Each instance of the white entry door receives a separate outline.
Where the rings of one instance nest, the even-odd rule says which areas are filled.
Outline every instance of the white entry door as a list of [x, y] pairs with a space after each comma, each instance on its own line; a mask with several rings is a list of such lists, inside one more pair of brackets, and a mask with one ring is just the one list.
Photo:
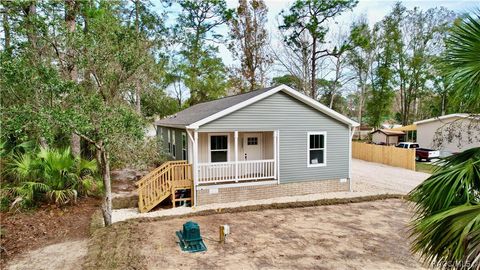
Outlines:
[[259, 160], [263, 159], [262, 150], [262, 133], [245, 133], [243, 138], [244, 142], [243, 144], [244, 148], [244, 157], [243, 155], [244, 160]]

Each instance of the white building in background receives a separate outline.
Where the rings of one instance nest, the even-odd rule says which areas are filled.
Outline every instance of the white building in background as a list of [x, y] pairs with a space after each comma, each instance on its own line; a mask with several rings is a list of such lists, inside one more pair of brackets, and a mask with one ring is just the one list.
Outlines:
[[415, 122], [417, 129], [417, 141], [421, 147], [432, 148], [437, 149], [441, 151], [441, 156], [445, 156], [472, 148], [476, 147], [480, 147], [480, 116], [461, 113], [456, 114], [451, 114], [419, 121]]

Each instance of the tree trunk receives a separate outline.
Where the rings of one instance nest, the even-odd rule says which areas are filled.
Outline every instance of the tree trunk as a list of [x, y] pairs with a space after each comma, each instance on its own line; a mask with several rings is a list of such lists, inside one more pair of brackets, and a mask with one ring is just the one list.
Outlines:
[[446, 99], [445, 101], [446, 97], [446, 94], [442, 93], [441, 108], [441, 114], [442, 116], [445, 115], [446, 112], [445, 107]]
[[110, 226], [112, 223], [112, 205], [111, 182], [110, 175], [109, 158], [109, 154], [100, 142], [101, 149], [96, 150], [100, 152], [100, 156], [101, 160], [101, 165], [102, 177], [105, 190], [105, 196], [102, 205], [102, 212], [104, 220], [105, 226]]
[[[88, 0], [85, 4], [84, 2], [85, 7], [82, 11], [81, 17], [82, 16], [84, 22], [83, 33], [85, 36], [88, 35], [89, 31], [89, 16], [87, 12], [89, 12], [87, 10], [91, 8], [93, 4], [92, 5], [92, 0]], [[92, 72], [91, 67], [87, 65], [83, 69], [83, 79], [81, 83], [83, 84], [85, 89], [89, 89], [93, 88], [92, 77]], [[83, 49], [84, 56], [85, 55], [87, 55], [87, 50], [86, 45]]]
[[307, 50], [304, 45], [303, 47], [302, 45], [302, 68], [301, 73], [302, 71], [302, 77], [300, 78], [301, 82], [302, 90], [305, 95], [310, 95], [308, 87], [309, 88], [310, 81], [309, 80], [309, 66], [308, 59], [309, 59], [308, 55]]
[[329, 105], [329, 108], [332, 109], [333, 107], [334, 100], [335, 96], [335, 92], [332, 92]]
[[10, 30], [10, 26], [8, 16], [8, 9], [5, 5], [4, 7], [3, 15], [2, 22], [3, 20], [4, 39], [4, 48], [6, 52], [10, 52], [11, 35]]
[[312, 88], [310, 92], [311, 98], [316, 99], [316, 38], [313, 38], [312, 59], [311, 57], [312, 64], [311, 62], [311, 88]]
[[39, 139], [39, 143], [42, 148], [47, 148], [48, 146], [47, 139], [46, 141], [45, 137], [41, 136]]
[[141, 112], [141, 85], [139, 80], [137, 77], [136, 82], [135, 101], [135, 110], [140, 116]]
[[362, 74], [360, 71], [359, 75], [360, 91], [360, 95], [359, 99], [357, 119], [359, 124], [359, 129], [361, 128], [362, 122], [362, 112], [364, 104], [365, 97], [366, 91], [366, 86], [365, 86], [367, 78], [363, 79]]
[[[142, 114], [141, 113], [141, 86], [140, 79], [137, 75], [135, 85], [135, 109], [138, 115]], [[140, 50], [139, 41], [140, 37], [139, 16], [139, 0], [135, 0], [135, 28], [137, 36], [136, 40], [136, 44], [138, 55], [140, 55]]]
[[72, 155], [75, 157], [80, 157], [81, 151], [81, 137], [74, 133], [71, 133], [70, 142], [70, 146]]
[[[69, 79], [77, 83], [78, 79], [78, 75], [77, 66], [75, 62], [74, 51], [72, 47], [73, 42], [71, 40], [75, 31], [76, 25], [76, 19], [78, 7], [78, 2], [75, 0], [65, 0], [65, 19], [66, 27], [67, 31], [70, 35], [67, 42], [67, 53], [66, 57], [67, 63], [67, 71]], [[81, 153], [81, 141], [80, 136], [74, 133], [71, 133], [70, 142], [71, 148], [71, 152], [74, 157], [80, 157]]]
[[[35, 18], [36, 14], [36, 1], [31, 1], [28, 5], [24, 7], [25, 18], [27, 22], [25, 27], [27, 31], [27, 39], [30, 46], [30, 52], [35, 56], [31, 58], [30, 64], [33, 66], [37, 65], [39, 63], [36, 61], [42, 61], [42, 55], [40, 50], [37, 50], [37, 30], [34, 23]], [[40, 146], [45, 148], [48, 147], [46, 138], [39, 134], [39, 142]], [[39, 91], [37, 88], [34, 93], [36, 107], [40, 107], [40, 100]]]

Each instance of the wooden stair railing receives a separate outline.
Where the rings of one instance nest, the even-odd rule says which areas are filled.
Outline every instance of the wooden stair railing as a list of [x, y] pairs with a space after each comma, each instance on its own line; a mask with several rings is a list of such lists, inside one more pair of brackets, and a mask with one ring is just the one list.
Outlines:
[[[192, 202], [193, 181], [192, 164], [181, 164], [177, 165], [172, 165], [172, 186], [171, 199], [173, 208], [175, 208], [177, 202], [182, 202], [188, 201]], [[190, 189], [190, 197], [182, 198], [177, 198], [176, 195], [177, 190], [183, 190], [185, 189]]]
[[[140, 180], [136, 182], [138, 189], [139, 200], [138, 205], [140, 212], [148, 212], [161, 202], [170, 196], [172, 196], [172, 203], [175, 208], [175, 192], [179, 189], [193, 189], [192, 165], [187, 163], [187, 161], [168, 161], [146, 175]], [[186, 198], [181, 200], [186, 200]]]

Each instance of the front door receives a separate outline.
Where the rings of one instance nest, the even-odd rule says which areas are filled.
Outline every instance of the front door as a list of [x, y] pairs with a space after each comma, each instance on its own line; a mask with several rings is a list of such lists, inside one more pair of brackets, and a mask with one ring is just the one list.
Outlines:
[[263, 158], [262, 151], [262, 133], [245, 133], [244, 136], [244, 160], [260, 160]]

